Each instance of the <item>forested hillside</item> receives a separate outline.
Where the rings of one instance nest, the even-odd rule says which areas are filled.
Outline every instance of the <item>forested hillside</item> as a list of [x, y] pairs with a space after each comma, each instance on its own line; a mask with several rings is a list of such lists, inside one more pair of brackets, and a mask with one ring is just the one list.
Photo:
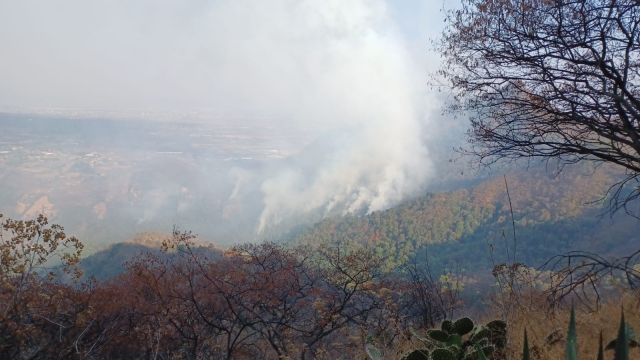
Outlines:
[[[326, 243], [342, 240], [374, 245], [380, 255], [387, 257], [393, 265], [403, 265], [412, 255], [424, 260], [426, 244], [430, 261], [439, 267], [455, 264], [472, 271], [491, 267], [490, 243], [498, 262], [506, 260], [506, 243], [513, 252], [513, 227], [504, 176], [500, 175], [471, 188], [445, 192], [429, 193], [388, 210], [375, 212], [365, 216], [346, 215], [342, 217], [328, 218], [288, 238], [269, 239], [280, 242], [309, 243]], [[608, 254], [622, 254], [631, 246], [629, 240], [640, 228], [640, 223], [632, 217], [620, 214], [611, 218], [606, 212], [609, 200], [604, 198], [609, 188], [620, 176], [609, 167], [590, 168], [586, 166], [566, 167], [559, 175], [541, 168], [518, 171], [506, 175], [509, 188], [516, 230], [516, 260], [532, 266], [540, 266], [552, 256], [572, 250], [585, 250]], [[123, 270], [121, 265], [143, 251], [157, 249], [165, 235], [157, 233], [143, 233], [124, 243], [115, 244], [84, 259], [81, 265], [86, 274], [104, 278], [117, 274]]]
[[[100, 281], [117, 275], [125, 271], [126, 264], [132, 261], [138, 256], [145, 253], [158, 254], [164, 242], [171, 238], [172, 235], [158, 232], [146, 232], [138, 234], [133, 238], [123, 242], [113, 244], [83, 259], [79, 266], [86, 278], [93, 276]], [[213, 245], [194, 238], [194, 243], [198, 245], [201, 251], [206, 251], [210, 258], [217, 258], [221, 256], [222, 251], [214, 247]]]
[[[375, 245], [380, 253], [389, 257], [398, 265], [414, 254], [424, 255], [424, 245], [428, 245], [430, 260], [441, 265], [455, 261], [467, 269], [485, 268], [491, 264], [489, 244], [493, 247], [495, 255], [499, 260], [506, 257], [505, 240], [513, 252], [513, 226], [504, 178], [502, 175], [469, 189], [438, 193], [430, 193], [394, 208], [360, 217], [348, 215], [344, 217], [326, 219], [295, 237], [297, 243], [320, 243], [347, 239]], [[588, 250], [609, 253], [622, 252], [629, 239], [639, 228], [638, 222], [631, 217], [602, 215], [607, 210], [608, 202], [604, 198], [609, 188], [620, 176], [611, 168], [603, 166], [594, 169], [586, 166], [566, 167], [559, 175], [541, 168], [525, 170], [506, 175], [514, 215], [516, 234], [516, 256], [518, 261], [534, 266], [540, 265], [552, 256], [571, 250]]]

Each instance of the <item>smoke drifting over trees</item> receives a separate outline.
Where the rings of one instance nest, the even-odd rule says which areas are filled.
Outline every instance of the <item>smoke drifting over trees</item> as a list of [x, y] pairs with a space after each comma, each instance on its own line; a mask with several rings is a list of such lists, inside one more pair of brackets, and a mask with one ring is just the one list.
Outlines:
[[[227, 3], [208, 23], [222, 24], [226, 32], [212, 32], [217, 51], [211, 55], [212, 66], [220, 70], [221, 80], [231, 92], [247, 98], [255, 105], [284, 112], [293, 122], [308, 122], [330, 132], [294, 159], [278, 166], [261, 184], [265, 207], [260, 217], [258, 230], [294, 215], [320, 209], [328, 212], [338, 207], [346, 211], [374, 211], [395, 204], [424, 185], [428, 172], [427, 151], [421, 136], [419, 80], [414, 77], [416, 70], [384, 2], [353, 2], [346, 6], [338, 2], [301, 2], [293, 6], [284, 2], [248, 6], [242, 2]], [[241, 34], [242, 45], [224, 38], [229, 34]]]
[[[387, 208], [423, 190], [432, 172], [425, 138], [430, 132], [426, 114], [433, 113], [436, 101], [424, 89], [424, 56], [418, 57], [411, 43], [418, 35], [401, 27], [407, 17], [398, 6], [381, 0], [335, 1], [279, 1], [262, 2], [243, 0], [193, 4], [188, 6], [168, 1], [151, 14], [140, 7], [105, 2], [89, 6], [73, 1], [41, 7], [42, 13], [31, 11], [28, 5], [10, 5], [0, 18], [6, 29], [19, 34], [15, 39], [2, 39], [0, 44], [15, 54], [8, 61], [7, 87], [0, 90], [9, 105], [99, 108], [156, 107], [227, 107], [255, 114], [279, 114], [276, 120], [256, 120], [274, 127], [302, 126], [315, 129], [319, 137], [295, 157], [271, 163], [258, 171], [248, 168], [233, 169], [228, 176], [235, 184], [230, 198], [250, 197], [260, 214], [255, 226], [258, 233], [293, 216], [352, 212], [363, 213]], [[164, 202], [157, 193], [149, 210], [139, 219], [150, 220]], [[39, 35], [50, 34], [46, 47]], [[37, 85], [29, 74], [38, 74]]]

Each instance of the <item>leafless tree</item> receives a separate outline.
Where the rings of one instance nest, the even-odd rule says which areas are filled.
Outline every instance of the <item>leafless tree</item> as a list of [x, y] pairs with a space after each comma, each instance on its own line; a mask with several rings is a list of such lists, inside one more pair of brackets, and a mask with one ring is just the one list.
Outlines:
[[[415, 258], [411, 258], [403, 267], [407, 284], [405, 291], [404, 289], [405, 297], [407, 302], [405, 310], [410, 312], [408, 317], [419, 318], [419, 324], [415, 324], [427, 329], [432, 328], [439, 324], [443, 319], [452, 319], [454, 312], [457, 308], [460, 292], [460, 288], [456, 286], [448, 286], [442, 282], [439, 275], [435, 274], [429, 261], [427, 253], [426, 261], [421, 262]], [[456, 272], [454, 282], [460, 275]]]
[[627, 205], [640, 196], [640, 188], [636, 185], [640, 172], [640, 3], [636, 0], [464, 0], [461, 8], [446, 12], [448, 25], [435, 46], [445, 59], [437, 77], [453, 90], [453, 99], [447, 109], [451, 112], [470, 116], [471, 128], [468, 133], [469, 146], [461, 151], [472, 156], [481, 167], [501, 160], [511, 161], [522, 158], [529, 160], [557, 161], [560, 171], [564, 165], [584, 161], [619, 165], [626, 170], [626, 177], [610, 189], [612, 195], [609, 205], [612, 212], [622, 209], [637, 216]]
[[383, 261], [371, 248], [351, 248], [341, 244], [322, 245], [314, 247], [284, 245], [270, 242], [240, 245], [226, 251], [222, 258], [209, 259], [205, 250], [193, 245], [191, 234], [175, 231], [172, 239], [167, 240], [161, 253], [147, 253], [127, 265], [127, 275], [135, 279], [135, 312], [143, 314], [149, 319], [159, 316], [168, 332], [166, 338], [181, 341], [173, 350], [185, 349], [184, 356], [189, 359], [206, 358], [224, 359], [239, 358], [307, 358], [347, 340], [339, 338], [340, 332], [366, 324], [370, 314], [381, 308], [384, 300], [376, 293], [377, 281], [381, 279]]
[[627, 256], [618, 258], [608, 258], [604, 256], [588, 252], [576, 251], [554, 257], [547, 262], [543, 267], [553, 271], [555, 277], [551, 283], [551, 287], [547, 291], [547, 299], [552, 306], [556, 306], [568, 297], [576, 299], [584, 304], [586, 308], [593, 310], [597, 309], [603, 299], [603, 288], [610, 284], [606, 284], [607, 280], [614, 283], [619, 282], [626, 288], [637, 290], [640, 286], [640, 250]]

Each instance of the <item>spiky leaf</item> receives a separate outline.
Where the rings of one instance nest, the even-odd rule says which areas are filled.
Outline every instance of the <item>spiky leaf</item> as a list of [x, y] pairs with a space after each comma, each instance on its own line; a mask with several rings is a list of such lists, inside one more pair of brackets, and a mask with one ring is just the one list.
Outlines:
[[[632, 325], [627, 322], [626, 324], [627, 326], [627, 330], [629, 341], [628, 340], [630, 349], [631, 348], [640, 347], [640, 343], [638, 341], [637, 334], [635, 329]], [[617, 339], [614, 339], [609, 342], [605, 348], [605, 350], [610, 350], [615, 348], [617, 344]]]
[[614, 360], [629, 360], [629, 339], [628, 328], [624, 316], [624, 312], [622, 312], [620, 325], [618, 334], [617, 341], [615, 348], [615, 355]]
[[[604, 349], [607, 350], [611, 350], [616, 348], [617, 344], [617, 339], [613, 339], [606, 345]], [[629, 348], [633, 348], [640, 347], [640, 343], [638, 341], [632, 340], [630, 339], [628, 343], [629, 343]]]
[[565, 356], [566, 354], [566, 360], [578, 360], [577, 341], [577, 333], [575, 319], [575, 311], [573, 305], [571, 309], [571, 314], [569, 328], [567, 336], [566, 349]]
[[522, 359], [525, 360], [530, 360], [529, 346], [528, 341], [527, 332], [525, 328], [524, 336], [523, 355]]
[[433, 339], [440, 342], [446, 342], [449, 336], [450, 335], [446, 332], [442, 330], [433, 329], [431, 330], [427, 330], [427, 335]]
[[637, 334], [635, 329], [632, 325], [627, 322], [627, 327], [628, 335], [630, 342], [633, 341], [637, 343], [638, 341], [638, 339]]
[[617, 339], [613, 339], [608, 343], [607, 344], [604, 349], [607, 350], [611, 350], [616, 348], [617, 344]]
[[457, 320], [453, 325], [453, 332], [461, 336], [463, 336], [467, 334], [472, 331], [474, 327], [474, 323], [473, 322], [470, 318], [466, 317]]

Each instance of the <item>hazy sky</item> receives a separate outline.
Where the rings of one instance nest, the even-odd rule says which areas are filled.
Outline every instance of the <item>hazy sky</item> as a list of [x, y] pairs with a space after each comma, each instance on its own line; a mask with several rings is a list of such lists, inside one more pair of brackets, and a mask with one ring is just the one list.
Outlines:
[[430, 38], [436, 37], [443, 26], [442, 1], [424, 0], [134, 0], [58, 0], [52, 1], [0, 0], [0, 107], [77, 107], [99, 109], [164, 108], [207, 108], [220, 107], [253, 111], [266, 110], [283, 114], [286, 122], [317, 127], [319, 137], [299, 155], [274, 164], [266, 174], [237, 169], [230, 173], [237, 185], [232, 196], [242, 196], [250, 188], [241, 184], [256, 184], [262, 193], [258, 231], [289, 218], [312, 212], [370, 212], [387, 208], [423, 191], [430, 178], [436, 175], [431, 166], [428, 141], [442, 126], [431, 118], [441, 104], [426, 85], [429, 73], [437, 70], [438, 56], [430, 53]]
[[[433, 70], [438, 58], [429, 54], [429, 37], [435, 36], [443, 25], [441, 0], [322, 0], [178, 0], [58, 0], [54, 1], [0, 0], [0, 106], [35, 107], [132, 108], [200, 108], [219, 107], [279, 108], [301, 91], [314, 92], [318, 85], [318, 75], [323, 76], [323, 66], [334, 67], [342, 60], [332, 55], [340, 53], [347, 57], [350, 48], [366, 52], [356, 58], [360, 61], [387, 55], [362, 46], [373, 34], [411, 55], [405, 59], [416, 62], [415, 71]], [[353, 58], [345, 59], [348, 69]]]

